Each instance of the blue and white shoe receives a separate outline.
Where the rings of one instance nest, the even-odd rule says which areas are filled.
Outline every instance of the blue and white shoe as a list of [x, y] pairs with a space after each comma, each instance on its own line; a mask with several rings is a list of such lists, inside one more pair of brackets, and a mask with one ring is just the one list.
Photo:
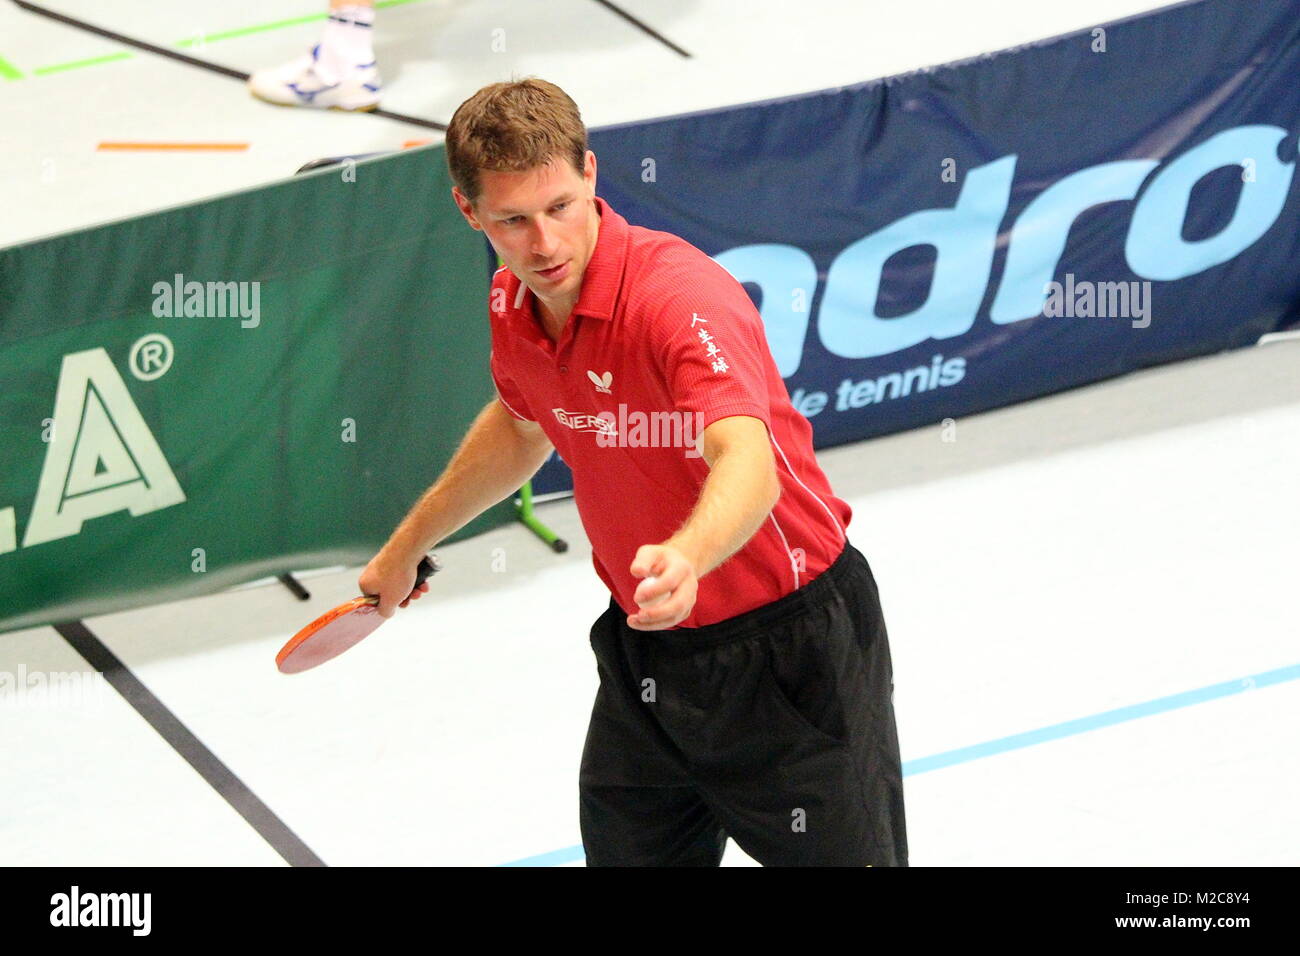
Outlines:
[[336, 82], [330, 82], [334, 77], [325, 77], [318, 61], [319, 44], [311, 52], [284, 65], [255, 72], [249, 77], [248, 88], [255, 97], [277, 105], [358, 111], [375, 110], [379, 104], [382, 85], [376, 62], [355, 66]]

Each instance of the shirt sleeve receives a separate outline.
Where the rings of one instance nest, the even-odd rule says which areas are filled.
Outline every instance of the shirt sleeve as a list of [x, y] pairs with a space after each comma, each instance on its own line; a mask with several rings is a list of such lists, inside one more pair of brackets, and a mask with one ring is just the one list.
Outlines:
[[490, 371], [499, 399], [513, 417], [527, 421], [536, 421], [524, 398], [513, 381], [502, 373], [498, 366], [494, 351], [490, 357]]
[[771, 430], [770, 405], [766, 371], [771, 359], [763, 330], [761, 317], [742, 286], [728, 275], [709, 281], [705, 293], [695, 293], [688, 287], [685, 293], [671, 296], [659, 317], [657, 338], [668, 387], [678, 410], [702, 414], [701, 428], [731, 415], [747, 415], [760, 419]]

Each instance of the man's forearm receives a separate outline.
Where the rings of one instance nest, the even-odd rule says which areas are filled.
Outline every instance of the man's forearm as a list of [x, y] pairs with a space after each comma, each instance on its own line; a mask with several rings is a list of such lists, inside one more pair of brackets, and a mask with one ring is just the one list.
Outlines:
[[780, 495], [780, 485], [767, 460], [734, 450], [717, 458], [702, 488], [700, 497], [688, 520], [665, 544], [683, 552], [692, 563], [698, 579], [716, 568], [745, 544], [764, 522]]
[[386, 548], [410, 559], [429, 550], [489, 508], [513, 493], [532, 477], [545, 461], [552, 447], [543, 435], [532, 441], [520, 433], [506, 410], [494, 399], [479, 414], [441, 476], [412, 509], [390, 538]]

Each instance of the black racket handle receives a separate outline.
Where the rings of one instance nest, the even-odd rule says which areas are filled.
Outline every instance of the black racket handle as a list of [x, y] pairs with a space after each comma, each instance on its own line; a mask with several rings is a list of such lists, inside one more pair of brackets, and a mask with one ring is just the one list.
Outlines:
[[441, 566], [437, 559], [436, 555], [425, 555], [418, 564], [413, 590], [422, 584], [433, 574], [440, 570]]
[[[412, 588], [412, 593], [434, 573], [441, 570], [441, 565], [436, 555], [432, 554], [426, 554], [417, 566], [416, 576]], [[377, 599], [379, 595], [366, 594], [365, 596]]]

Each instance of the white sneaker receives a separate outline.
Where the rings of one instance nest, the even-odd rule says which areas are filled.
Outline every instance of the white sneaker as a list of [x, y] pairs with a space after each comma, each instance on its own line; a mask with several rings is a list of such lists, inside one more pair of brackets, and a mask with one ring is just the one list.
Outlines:
[[376, 62], [355, 66], [336, 82], [329, 82], [329, 77], [324, 76], [318, 61], [319, 44], [310, 53], [281, 66], [257, 71], [249, 77], [248, 86], [252, 95], [267, 102], [284, 106], [299, 106], [356, 111], [374, 110], [379, 104], [382, 85]]

